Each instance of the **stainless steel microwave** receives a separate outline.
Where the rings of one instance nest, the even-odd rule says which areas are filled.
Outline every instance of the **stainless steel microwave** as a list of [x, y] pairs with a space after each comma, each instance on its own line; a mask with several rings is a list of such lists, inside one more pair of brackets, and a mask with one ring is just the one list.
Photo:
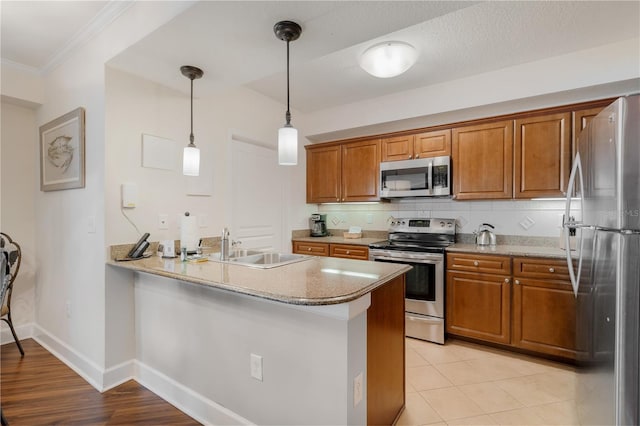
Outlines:
[[381, 198], [451, 196], [451, 172], [449, 155], [440, 157], [424, 158], [399, 161], [381, 162], [380, 169], [379, 194]]

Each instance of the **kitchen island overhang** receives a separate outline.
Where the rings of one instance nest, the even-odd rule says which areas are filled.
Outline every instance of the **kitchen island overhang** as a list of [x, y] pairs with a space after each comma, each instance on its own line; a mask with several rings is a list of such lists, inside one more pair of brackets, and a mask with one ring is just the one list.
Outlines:
[[[364, 424], [371, 420], [367, 418], [367, 336], [379, 326], [368, 326], [367, 309], [371, 309], [371, 293], [385, 286], [396, 288], [395, 305], [402, 304], [401, 308], [381, 316], [392, 315], [402, 322], [402, 330], [396, 328], [393, 346], [404, 355], [404, 273], [409, 270], [408, 266], [333, 258], [313, 258], [276, 268], [262, 269], [217, 262], [191, 263], [154, 257], [133, 262], [108, 262], [115, 278], [133, 283], [131, 309], [135, 368], [134, 378], [203, 423], [246, 424]], [[404, 358], [395, 367], [402, 375], [402, 394], [395, 397], [398, 415], [404, 404]], [[259, 359], [262, 381], [252, 377], [251, 359]], [[362, 387], [357, 391], [359, 375]]]

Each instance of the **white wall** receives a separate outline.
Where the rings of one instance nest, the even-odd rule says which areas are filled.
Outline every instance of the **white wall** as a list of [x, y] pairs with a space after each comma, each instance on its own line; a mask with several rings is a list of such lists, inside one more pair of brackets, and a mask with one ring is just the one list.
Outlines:
[[[136, 350], [139, 381], [206, 424], [234, 424], [250, 422], [257, 424], [299, 425], [306, 424], [333, 425], [366, 423], [366, 392], [363, 402], [353, 407], [353, 378], [361, 372], [366, 372], [366, 313], [361, 311], [370, 304], [367, 296], [347, 304], [314, 307], [289, 305], [146, 274], [136, 274], [135, 303]], [[250, 354], [262, 356], [263, 381], [251, 378]], [[232, 412], [225, 418], [220, 406]], [[344, 310], [348, 305], [354, 312]]]
[[[18, 338], [23, 337], [19, 326], [35, 322], [34, 299], [36, 280], [36, 250], [35, 215], [35, 193], [39, 188], [38, 137], [36, 125], [36, 115], [33, 109], [2, 102], [0, 146], [1, 157], [0, 170], [0, 230], [9, 235], [21, 246], [22, 258], [20, 269], [14, 285], [11, 308], [14, 327], [18, 328]], [[2, 337], [11, 336], [8, 326], [2, 321]]]
[[[37, 112], [37, 127], [80, 106], [86, 109], [86, 188], [49, 192], [35, 191], [37, 250], [36, 318], [37, 326], [34, 334], [49, 347], [78, 368], [85, 378], [97, 388], [102, 388], [102, 374], [105, 363], [105, 260], [106, 256], [105, 231], [105, 64], [109, 59], [188, 7], [190, 2], [135, 2], [128, 10], [98, 35], [77, 49], [60, 65], [43, 76], [44, 102]], [[89, 223], [95, 223], [95, 233], [90, 228]]]
[[[137, 232], [122, 214], [120, 207], [121, 200], [120, 185], [124, 182], [134, 182], [138, 185], [139, 205], [134, 209], [127, 209], [126, 213], [142, 232], [150, 232], [151, 240], [180, 239], [179, 218], [186, 210], [200, 217], [206, 216], [204, 226], [200, 228], [201, 236], [219, 236], [221, 229], [231, 222], [227, 206], [231, 201], [230, 196], [229, 167], [231, 135], [240, 136], [275, 147], [277, 143], [277, 130], [283, 120], [284, 106], [248, 89], [240, 88], [209, 98], [197, 98], [197, 80], [194, 84], [194, 129], [195, 143], [201, 150], [201, 177], [189, 178], [182, 175], [181, 168], [173, 171], [141, 167], [141, 134], [145, 133], [173, 140], [179, 147], [179, 156], [189, 137], [189, 96], [115, 69], [108, 68], [106, 74], [106, 202], [106, 227], [109, 231], [105, 241], [107, 245], [134, 242], [138, 237]], [[298, 157], [302, 160], [297, 166], [285, 168], [289, 178], [294, 184], [287, 206], [304, 206], [305, 195], [304, 178], [305, 168], [303, 148]], [[187, 196], [188, 179], [213, 179], [211, 196]], [[294, 223], [304, 222], [307, 217], [306, 209], [301, 213], [294, 207], [288, 213]], [[158, 214], [169, 214], [169, 229], [161, 230], [158, 226]], [[286, 236], [288, 241], [291, 229], [286, 229]], [[203, 78], [209, 78], [206, 69]], [[185, 87], [190, 82], [185, 78]]]

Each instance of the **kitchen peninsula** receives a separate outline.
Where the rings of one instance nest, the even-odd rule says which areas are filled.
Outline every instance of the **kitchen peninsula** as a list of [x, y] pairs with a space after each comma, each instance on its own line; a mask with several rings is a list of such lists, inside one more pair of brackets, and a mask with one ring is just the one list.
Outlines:
[[334, 258], [311, 257], [287, 265], [265, 269], [213, 261], [192, 263], [154, 257], [128, 262], [108, 262], [115, 286], [133, 287], [133, 321], [131, 333], [135, 342], [135, 379], [198, 420], [210, 424], [391, 424], [404, 408], [404, 275], [409, 266]]

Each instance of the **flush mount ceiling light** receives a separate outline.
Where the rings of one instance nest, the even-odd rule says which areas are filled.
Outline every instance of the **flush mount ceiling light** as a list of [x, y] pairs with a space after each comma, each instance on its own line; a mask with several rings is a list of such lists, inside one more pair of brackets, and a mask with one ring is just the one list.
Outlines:
[[413, 46], [407, 43], [398, 41], [387, 41], [372, 46], [365, 50], [359, 61], [360, 67], [373, 76], [381, 78], [387, 78], [396, 76], [405, 72], [414, 65], [417, 59], [417, 51]]
[[183, 75], [191, 80], [191, 130], [189, 139], [190, 143], [184, 148], [183, 157], [183, 175], [190, 176], [199, 176], [200, 152], [194, 143], [193, 126], [193, 80], [201, 78], [203, 75], [203, 71], [195, 66], [185, 65], [180, 68], [180, 70]]
[[289, 104], [290, 102], [289, 77], [289, 42], [298, 39], [302, 31], [301, 27], [297, 23], [290, 21], [280, 21], [275, 24], [273, 29], [277, 38], [287, 42], [287, 103], [286, 120], [285, 124], [278, 132], [278, 156], [280, 165], [296, 165], [297, 161], [298, 131], [290, 125], [291, 117]]

